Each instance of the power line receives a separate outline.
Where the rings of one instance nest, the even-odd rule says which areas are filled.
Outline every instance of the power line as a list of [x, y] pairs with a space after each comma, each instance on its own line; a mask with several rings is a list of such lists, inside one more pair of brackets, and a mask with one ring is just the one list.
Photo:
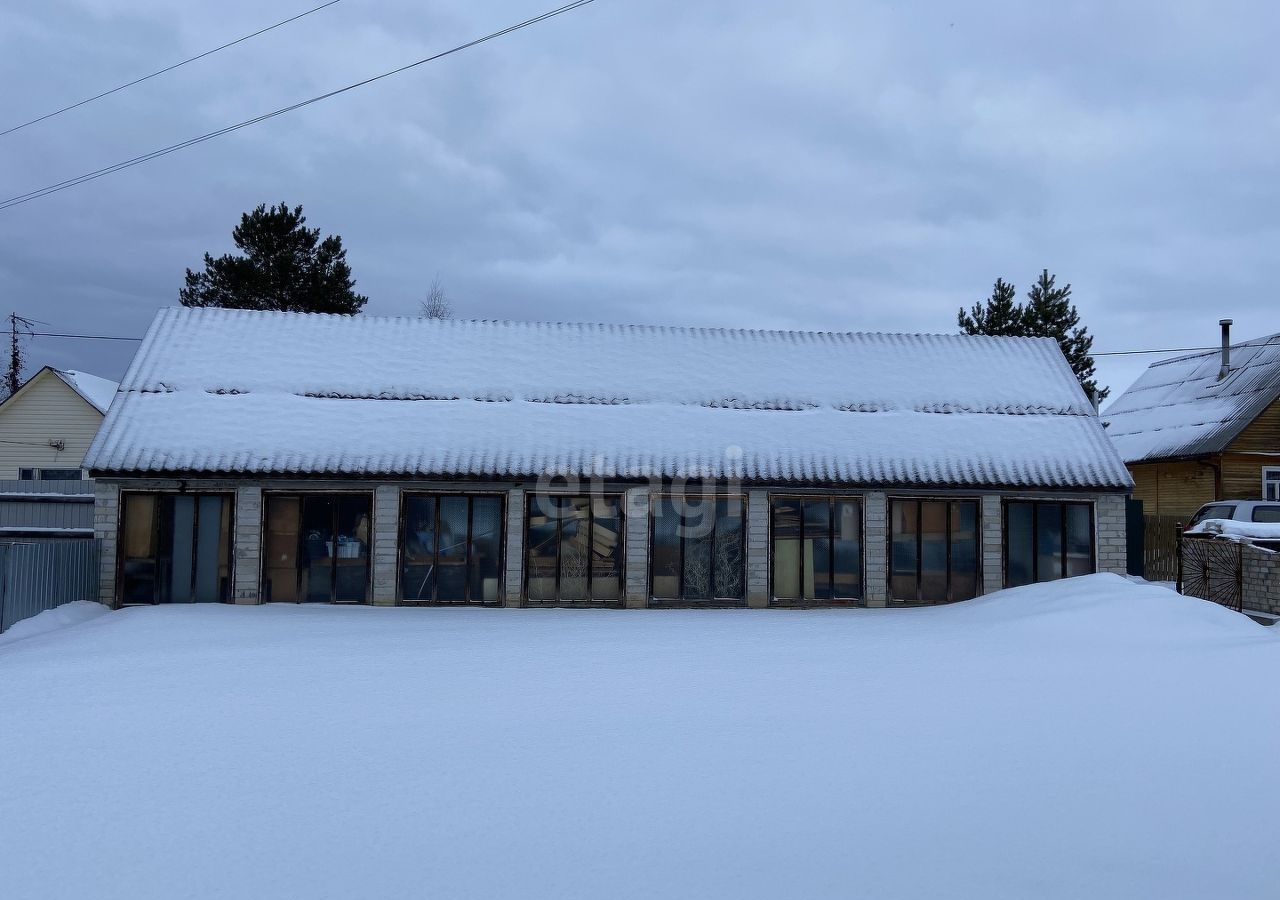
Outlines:
[[115, 341], [123, 341], [140, 342], [143, 338], [137, 337], [63, 333], [39, 332], [28, 332], [29, 336], [74, 339], [102, 340]]
[[1219, 350], [1220, 346], [1214, 346], [1210, 347], [1194, 347], [1132, 350], [1101, 352], [1092, 352], [1090, 355], [1094, 357], [1105, 356], [1118, 356], [1148, 354], [1175, 353], [1208, 351]]
[[336, 4], [341, 0], [328, 0], [328, 2], [239, 38], [141, 77], [56, 110], [0, 131], [0, 137], [54, 117], [166, 73], [215, 53], [256, 37]]
[[595, 0], [576, 0], [542, 14], [411, 63], [247, 120], [87, 173], [83, 175], [0, 201], [1, 211], [78, 185], [256, 124], [403, 72], [416, 67], [468, 49], [589, 4]]

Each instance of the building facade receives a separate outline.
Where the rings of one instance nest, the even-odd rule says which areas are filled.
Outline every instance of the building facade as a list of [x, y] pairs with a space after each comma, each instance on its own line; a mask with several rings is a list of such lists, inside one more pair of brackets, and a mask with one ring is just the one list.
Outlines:
[[201, 601], [542, 606], [903, 606], [957, 601], [1017, 585], [1125, 567], [1124, 497], [1132, 483], [1055, 343], [1036, 339], [805, 333], [309, 316], [216, 310], [163, 310], [152, 325], [88, 457], [96, 478], [95, 533], [102, 543], [101, 599], [110, 604]]

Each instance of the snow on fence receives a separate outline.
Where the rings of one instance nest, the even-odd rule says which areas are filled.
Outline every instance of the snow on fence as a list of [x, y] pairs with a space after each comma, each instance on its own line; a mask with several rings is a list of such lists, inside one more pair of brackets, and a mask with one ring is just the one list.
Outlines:
[[79, 539], [0, 542], [0, 633], [16, 622], [74, 600], [97, 600], [99, 543], [96, 539]]
[[1280, 543], [1267, 534], [1261, 537], [1251, 537], [1230, 533], [1236, 525], [1241, 530], [1258, 529], [1255, 523], [1228, 523], [1227, 530], [1200, 527], [1197, 531], [1187, 531], [1181, 540], [1178, 564], [1178, 588], [1181, 593], [1213, 601], [1239, 611], [1263, 612], [1272, 615], [1280, 615]]

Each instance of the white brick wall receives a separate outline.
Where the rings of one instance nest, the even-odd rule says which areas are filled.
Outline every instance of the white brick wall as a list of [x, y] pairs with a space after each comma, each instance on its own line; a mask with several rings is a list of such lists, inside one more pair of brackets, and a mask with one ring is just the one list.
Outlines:
[[1003, 539], [1003, 511], [1002, 496], [998, 494], [983, 494], [980, 501], [981, 557], [982, 593], [992, 593], [1002, 589], [1004, 576]]
[[95, 484], [94, 525], [94, 536], [98, 539], [100, 552], [99, 601], [111, 607], [116, 607], [116, 572], [120, 511], [120, 491], [118, 485], [97, 480]]
[[233, 581], [234, 585], [233, 596], [236, 604], [255, 604], [260, 602], [262, 547], [262, 490], [260, 486], [242, 485], [235, 488], [235, 505], [233, 547], [234, 565]]
[[380, 485], [375, 488], [374, 499], [372, 545], [372, 604], [383, 606], [393, 606], [397, 603], [399, 525], [400, 509], [400, 487], [393, 485]]
[[863, 498], [864, 524], [864, 599], [868, 606], [884, 606], [888, 598], [888, 576], [887, 547], [889, 522], [887, 495], [883, 492], [866, 492]]
[[505, 564], [503, 606], [516, 607], [521, 606], [523, 587], [524, 545], [523, 547], [524, 529], [525, 489], [515, 488], [506, 493], [506, 520], [504, 558]]
[[747, 493], [747, 534], [746, 538], [747, 572], [747, 606], [759, 608], [767, 607], [770, 599], [769, 582], [769, 496], [767, 490], [752, 490]]
[[1125, 501], [1123, 495], [1111, 494], [1096, 497], [1096, 510], [1097, 568], [1099, 572], [1109, 572], [1124, 574], [1127, 569], [1127, 540], [1125, 506]]
[[649, 599], [648, 568], [649, 544], [649, 520], [651, 496], [648, 486], [628, 489], [625, 494], [625, 533], [624, 547], [625, 603], [628, 608], [645, 608]]

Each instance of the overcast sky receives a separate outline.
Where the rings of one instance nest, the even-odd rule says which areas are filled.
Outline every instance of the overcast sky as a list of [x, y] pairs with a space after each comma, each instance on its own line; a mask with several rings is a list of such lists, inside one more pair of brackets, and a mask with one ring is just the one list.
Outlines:
[[[264, 201], [304, 205], [310, 224], [342, 236], [369, 314], [413, 314], [437, 272], [462, 317], [887, 331], [954, 332], [957, 307], [983, 298], [998, 275], [1025, 289], [1044, 266], [1069, 282], [1098, 351], [1215, 344], [1219, 317], [1234, 316], [1238, 338], [1279, 331], [1272, 271], [1280, 234], [1280, 75], [1275, 64], [1278, 7], [1265, 2], [916, 2], [600, 0], [575, 12], [284, 117], [0, 214], [0, 311], [18, 310], [55, 330], [140, 336], [157, 307], [176, 304], [184, 268], [231, 249], [230, 232], [241, 213]], [[556, 0], [343, 1], [328, 9], [140, 86], [0, 139], [0, 195], [13, 196], [290, 103], [455, 45], [548, 9]], [[176, 4], [168, 0], [9, 0], [0, 11], [0, 130], [317, 5], [321, 0], [233, 0]], [[119, 377], [134, 345], [38, 338], [28, 370], [45, 363]], [[1101, 375], [1119, 393], [1149, 359], [1099, 360]]]

